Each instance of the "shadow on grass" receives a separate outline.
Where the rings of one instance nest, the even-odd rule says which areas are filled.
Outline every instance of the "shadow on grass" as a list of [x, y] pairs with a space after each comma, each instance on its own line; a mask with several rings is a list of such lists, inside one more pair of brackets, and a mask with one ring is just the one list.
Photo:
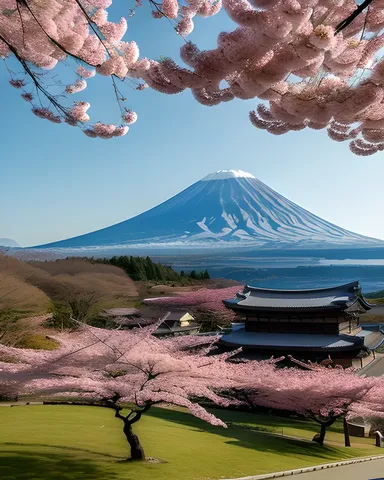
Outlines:
[[[207, 432], [228, 438], [226, 443], [262, 452], [274, 453], [287, 456], [304, 456], [313, 457], [322, 460], [340, 460], [340, 450], [327, 446], [321, 446], [308, 440], [302, 440], [263, 433], [257, 430], [257, 426], [253, 429], [251, 425], [245, 428], [241, 425], [231, 424], [228, 428], [216, 427], [194, 417], [188, 413], [176, 410], [157, 408], [152, 408], [146, 415], [167, 421], [184, 425], [202, 433]], [[220, 415], [221, 411], [216, 414], [225, 421], [227, 421], [226, 415]]]
[[95, 455], [104, 458], [108, 457], [109, 459], [124, 460], [121, 456], [117, 456], [105, 453], [99, 454], [101, 453], [96, 452], [86, 449], [77, 448], [68, 446], [57, 445], [43, 444], [37, 443], [29, 444], [31, 443], [9, 442], [0, 443], [0, 454], [3, 450], [1, 447], [2, 445], [6, 446], [27, 447], [46, 447], [52, 449], [66, 450], [72, 452], [77, 452]]
[[[260, 429], [269, 429], [273, 433], [279, 434], [288, 429], [304, 430], [314, 435], [320, 431], [320, 426], [312, 420], [301, 417], [294, 417], [280, 416], [276, 414], [269, 415], [265, 414], [246, 412], [236, 412], [229, 410], [221, 409], [223, 410], [210, 410], [216, 415], [220, 417], [225, 422], [231, 422], [239, 424], [244, 424], [257, 427]], [[338, 421], [331, 426], [327, 428], [327, 432], [330, 432], [343, 434], [343, 427], [342, 422]]]
[[[114, 480], [119, 478], [115, 473], [108, 468], [108, 463], [104, 468], [91, 460], [81, 459], [68, 455], [63, 454], [41, 453], [32, 453], [26, 450], [14, 451], [1, 450], [0, 455], [0, 464], [1, 480], [99, 480], [103, 479]], [[127, 477], [127, 480], [134, 480]]]

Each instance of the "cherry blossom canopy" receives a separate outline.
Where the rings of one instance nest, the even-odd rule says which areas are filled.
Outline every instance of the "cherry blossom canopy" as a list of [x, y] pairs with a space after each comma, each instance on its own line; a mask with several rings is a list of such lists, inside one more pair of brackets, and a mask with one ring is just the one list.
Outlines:
[[[384, 0], [373, 0], [365, 11], [350, 22], [341, 23], [357, 10], [354, 0], [233, 0], [165, 0], [161, 3], [149, 0], [155, 18], [166, 18], [174, 24], [176, 32], [184, 38], [192, 32], [194, 16], [210, 17], [222, 8], [238, 26], [234, 31], [219, 33], [216, 49], [203, 51], [196, 45], [186, 41], [180, 52], [183, 66], [168, 58], [157, 61], [140, 57], [137, 43], [123, 40], [127, 29], [127, 18], [116, 23], [108, 21], [108, 10], [113, 0], [0, 0], [0, 55], [5, 58], [13, 54], [21, 64], [26, 75], [19, 79], [10, 69], [10, 85], [21, 90], [22, 99], [32, 104], [32, 112], [39, 117], [55, 123], [65, 122], [82, 128], [87, 136], [107, 139], [127, 134], [129, 126], [137, 120], [137, 114], [124, 106], [125, 99], [117, 85], [117, 80], [125, 80], [139, 90], [149, 87], [166, 94], [177, 94], [189, 88], [195, 99], [203, 105], [212, 106], [235, 99], [259, 99], [263, 101], [249, 116], [253, 126], [276, 135], [304, 129], [326, 129], [330, 138], [338, 142], [347, 141], [353, 154], [368, 155], [384, 150], [384, 63], [381, 52], [384, 42]], [[111, 77], [122, 117], [122, 125], [108, 125], [100, 122], [89, 124], [88, 103], [79, 101], [72, 105], [63, 105], [62, 97], [80, 93], [96, 73]], [[79, 62], [73, 82], [59, 94], [53, 93], [42, 72], [53, 69], [69, 57]], [[134, 9], [129, 16], [134, 22]]]

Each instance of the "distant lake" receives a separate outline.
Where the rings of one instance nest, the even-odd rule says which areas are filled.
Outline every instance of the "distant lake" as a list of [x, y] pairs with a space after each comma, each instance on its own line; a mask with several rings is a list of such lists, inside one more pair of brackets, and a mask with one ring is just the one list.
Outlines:
[[321, 259], [320, 258], [319, 263], [323, 265], [346, 265], [344, 266], [353, 265], [357, 265], [361, 266], [370, 265], [375, 265], [384, 266], [384, 259], [349, 259], [337, 260]]
[[207, 269], [212, 278], [229, 278], [243, 283], [266, 288], [287, 289], [306, 289], [327, 287], [359, 280], [364, 292], [373, 292], [384, 289], [384, 259], [329, 259], [301, 257], [279, 258], [262, 258], [248, 257], [243, 255], [227, 257], [208, 256], [191, 256], [175, 257], [159, 260], [167, 263], [177, 270], [191, 271], [193, 269], [199, 271]]

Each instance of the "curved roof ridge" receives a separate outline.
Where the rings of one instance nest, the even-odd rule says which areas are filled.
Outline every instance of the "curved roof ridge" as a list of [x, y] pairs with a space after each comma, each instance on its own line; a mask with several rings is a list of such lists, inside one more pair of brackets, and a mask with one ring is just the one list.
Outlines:
[[345, 284], [336, 286], [326, 287], [311, 289], [275, 289], [258, 287], [254, 287], [250, 285], [246, 285], [244, 289], [248, 289], [249, 291], [253, 291], [257, 292], [258, 291], [266, 293], [291, 293], [289, 294], [296, 293], [303, 293], [322, 292], [338, 290], [344, 290], [352, 288], [360, 289], [359, 281], [356, 281]]

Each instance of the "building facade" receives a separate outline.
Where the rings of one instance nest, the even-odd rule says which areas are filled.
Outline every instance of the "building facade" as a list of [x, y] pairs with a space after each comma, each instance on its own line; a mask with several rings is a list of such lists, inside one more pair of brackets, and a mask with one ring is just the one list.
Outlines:
[[247, 286], [232, 299], [224, 300], [224, 305], [236, 313], [236, 322], [243, 322], [243, 327], [222, 336], [220, 342], [222, 346], [229, 348], [237, 348], [241, 345], [245, 351], [251, 351], [265, 356], [278, 355], [290, 355], [301, 360], [323, 361], [330, 358], [336, 364], [361, 368], [375, 358], [375, 350], [384, 342], [384, 335], [379, 327], [368, 329], [360, 327], [360, 316], [373, 307], [364, 299], [358, 281], [335, 287], [306, 290], [274, 290]]

